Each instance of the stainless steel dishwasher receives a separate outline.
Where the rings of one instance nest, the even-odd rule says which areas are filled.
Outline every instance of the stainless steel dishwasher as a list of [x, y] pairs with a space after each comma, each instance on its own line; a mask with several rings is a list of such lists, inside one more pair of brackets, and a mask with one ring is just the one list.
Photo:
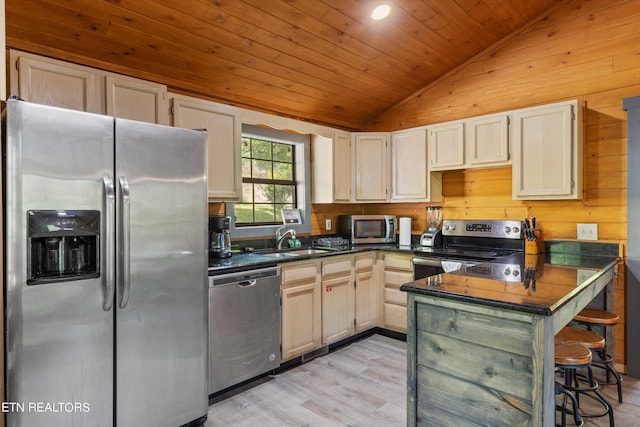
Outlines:
[[280, 294], [280, 268], [271, 267], [209, 277], [209, 393], [212, 394], [279, 367], [280, 361], [281, 311]]

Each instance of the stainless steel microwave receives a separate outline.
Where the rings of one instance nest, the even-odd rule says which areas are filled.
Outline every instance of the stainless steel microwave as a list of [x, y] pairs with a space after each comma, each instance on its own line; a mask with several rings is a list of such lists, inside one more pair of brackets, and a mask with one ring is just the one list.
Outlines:
[[340, 215], [338, 218], [338, 232], [345, 237], [349, 238], [352, 244], [383, 243], [395, 243], [396, 239], [397, 217], [392, 215]]

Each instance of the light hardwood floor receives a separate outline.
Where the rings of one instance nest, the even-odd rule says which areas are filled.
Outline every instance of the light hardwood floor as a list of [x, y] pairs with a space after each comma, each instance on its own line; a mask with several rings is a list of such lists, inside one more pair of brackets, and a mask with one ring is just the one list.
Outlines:
[[[374, 335], [274, 376], [256, 386], [211, 405], [205, 427], [258, 427], [305, 426], [334, 427], [338, 426], [399, 427], [406, 425], [406, 346], [404, 342], [379, 335]], [[611, 385], [604, 388], [605, 393], [614, 405], [616, 427], [640, 427], [640, 380], [624, 378], [623, 386], [625, 403], [621, 405], [616, 400], [615, 388]], [[586, 420], [585, 426], [608, 426], [608, 418]]]

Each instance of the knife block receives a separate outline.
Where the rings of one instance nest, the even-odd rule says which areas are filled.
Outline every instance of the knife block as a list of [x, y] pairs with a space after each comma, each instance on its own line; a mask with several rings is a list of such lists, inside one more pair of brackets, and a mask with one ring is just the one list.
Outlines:
[[532, 241], [525, 240], [525, 254], [541, 254], [545, 253], [545, 248], [544, 241], [542, 235], [542, 231], [536, 228], [535, 233], [536, 239]]

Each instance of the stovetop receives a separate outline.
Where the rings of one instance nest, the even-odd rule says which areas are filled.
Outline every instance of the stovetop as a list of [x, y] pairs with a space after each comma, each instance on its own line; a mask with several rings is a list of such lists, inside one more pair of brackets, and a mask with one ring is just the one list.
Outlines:
[[524, 242], [522, 238], [521, 221], [487, 220], [444, 220], [442, 228], [442, 243], [441, 247], [422, 246], [415, 249], [415, 255], [423, 257], [462, 260], [493, 260], [508, 255], [524, 251]]

